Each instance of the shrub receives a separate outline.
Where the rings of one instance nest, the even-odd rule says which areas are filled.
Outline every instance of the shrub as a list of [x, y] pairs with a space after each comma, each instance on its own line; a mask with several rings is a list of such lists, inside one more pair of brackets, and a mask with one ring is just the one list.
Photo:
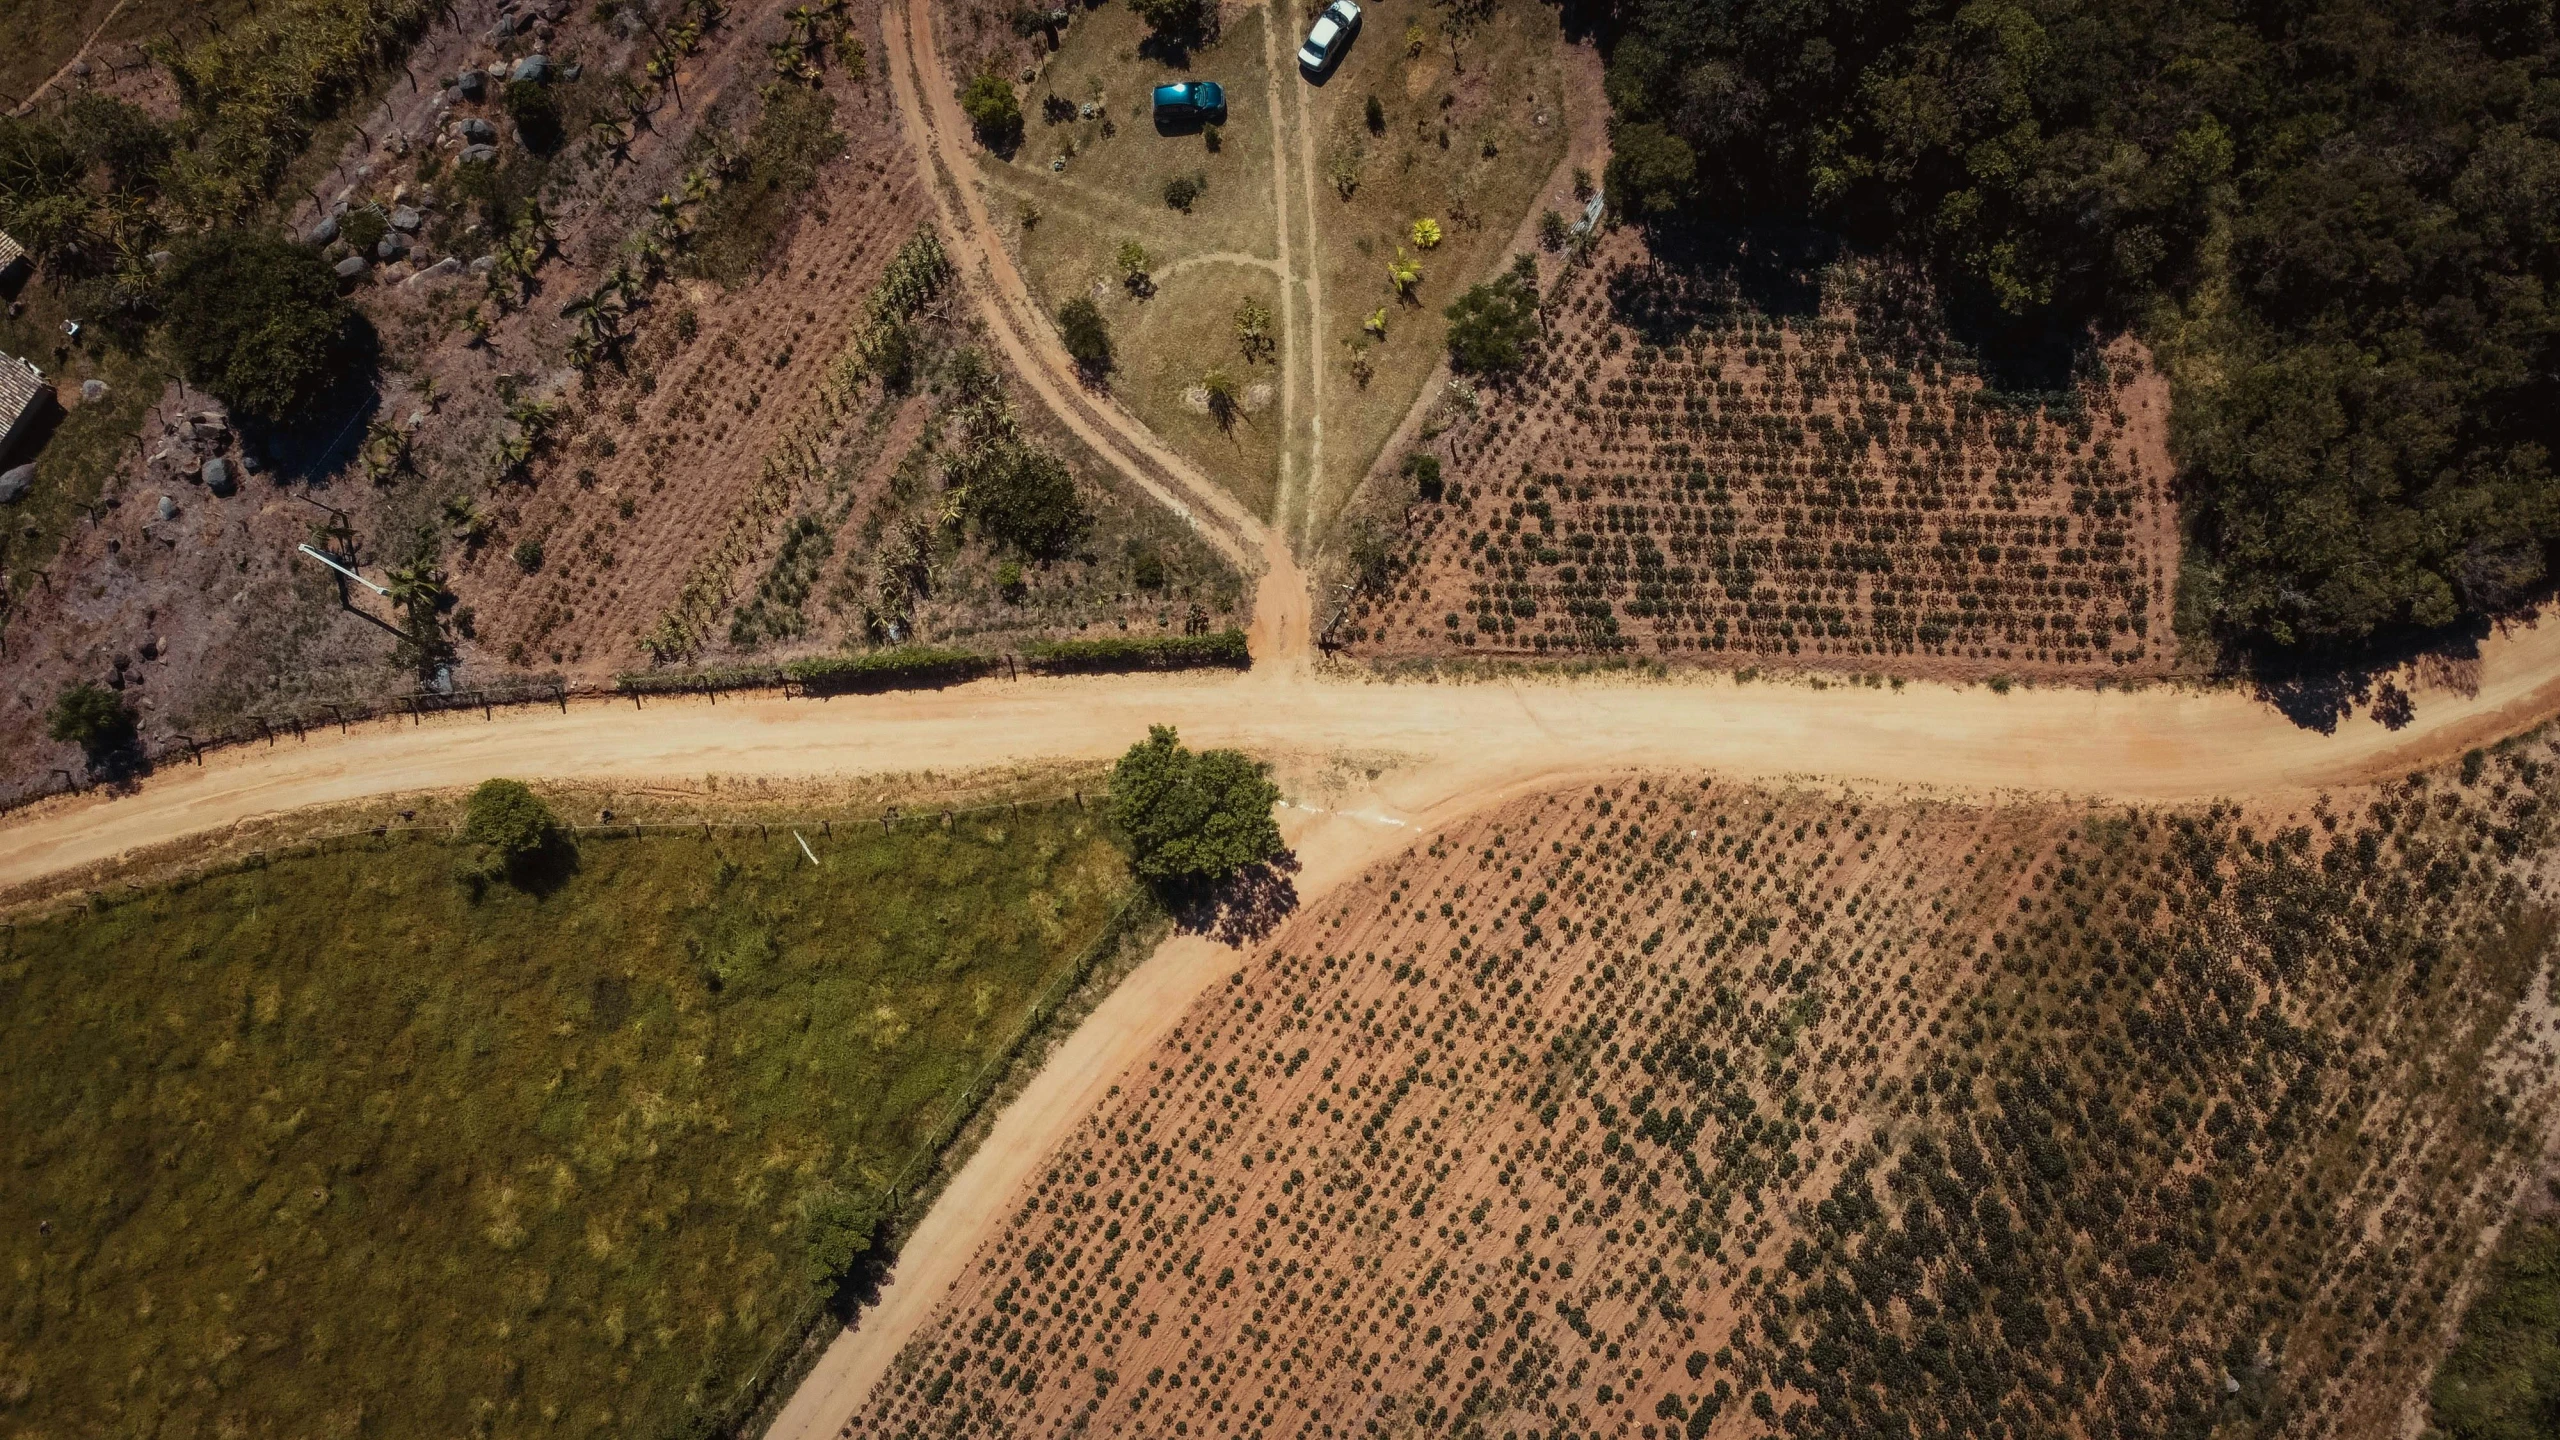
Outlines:
[[528, 79], [508, 82], [503, 91], [503, 106], [515, 125], [520, 139], [526, 148], [538, 154], [548, 154], [557, 148], [562, 138], [562, 110], [556, 94], [543, 82]]
[[1417, 250], [1427, 251], [1436, 247], [1443, 239], [1443, 230], [1435, 219], [1419, 218], [1411, 223], [1409, 234], [1412, 243]]
[[1131, 747], [1114, 768], [1110, 786], [1112, 818], [1131, 840], [1136, 873], [1152, 881], [1176, 884], [1219, 881], [1280, 854], [1283, 845], [1271, 812], [1280, 795], [1262, 767], [1233, 749], [1192, 752], [1180, 744], [1174, 727], [1154, 726], [1147, 740]]
[[996, 578], [997, 587], [1001, 597], [1009, 603], [1020, 603], [1028, 593], [1024, 573], [1019, 562], [1008, 560], [999, 566]]
[[540, 571], [544, 558], [544, 548], [538, 540], [527, 538], [517, 543], [512, 552], [513, 561], [523, 573], [531, 574]]
[[1113, 364], [1114, 352], [1107, 324], [1097, 305], [1089, 297], [1077, 296], [1060, 308], [1059, 321], [1062, 339], [1069, 354], [1090, 377], [1108, 373]]
[[1206, 175], [1175, 176], [1167, 181], [1163, 193], [1164, 202], [1172, 209], [1188, 214], [1207, 188]]
[[986, 70], [974, 77], [962, 91], [961, 104], [981, 142], [993, 150], [1008, 151], [1020, 142], [1023, 126], [1023, 117], [1018, 96], [1011, 81], [992, 70]]
[[353, 252], [370, 255], [388, 231], [387, 219], [378, 207], [369, 204], [349, 211], [340, 224], [340, 236]]
[[1551, 252], [1561, 250], [1569, 237], [1569, 224], [1561, 213], [1553, 209], [1547, 209], [1541, 213], [1538, 223], [1538, 231], [1541, 247]]
[[1053, 558], [1075, 547], [1092, 524], [1065, 463], [1045, 450], [1016, 441], [992, 445], [964, 470], [968, 512], [987, 538], [1036, 558]]
[[1493, 280], [1473, 286], [1444, 312], [1451, 323], [1447, 337], [1453, 365], [1461, 371], [1496, 373], [1514, 370], [1523, 362], [1525, 348], [1538, 333], [1536, 289], [1515, 270]]
[[216, 231], [185, 245], [170, 262], [163, 281], [167, 344], [185, 376], [245, 416], [270, 423], [301, 417], [346, 371], [351, 360], [350, 311], [339, 295], [336, 278], [313, 250], [281, 239], [242, 231]]
[[1436, 502], [1442, 499], [1444, 490], [1441, 462], [1438, 457], [1427, 452], [1415, 451], [1405, 455], [1400, 467], [1401, 473], [1415, 483], [1418, 495], [1426, 501]]
[[82, 682], [66, 687], [59, 695], [48, 716], [48, 733], [54, 741], [79, 745], [93, 763], [134, 744], [138, 729], [138, 718], [117, 693], [92, 683]]
[[1118, 637], [1096, 640], [1037, 642], [1025, 647], [1024, 658], [1033, 668], [1048, 672], [1080, 672], [1217, 667], [1247, 668], [1251, 661], [1244, 631], [1234, 628], [1212, 634], [1192, 636]]
[[998, 657], [966, 651], [924, 646], [905, 647], [850, 656], [814, 657], [785, 664], [783, 674], [814, 694], [915, 687], [953, 683], [983, 675], [996, 666]]

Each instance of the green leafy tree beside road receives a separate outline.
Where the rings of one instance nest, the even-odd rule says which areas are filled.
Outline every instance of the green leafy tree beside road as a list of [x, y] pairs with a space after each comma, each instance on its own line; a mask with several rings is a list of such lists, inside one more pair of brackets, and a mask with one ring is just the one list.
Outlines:
[[567, 842], [567, 833], [550, 808], [523, 783], [507, 779], [490, 779], [474, 789], [466, 804], [464, 839], [478, 848], [476, 878], [506, 879], [522, 885], [533, 879]]
[[1132, 842], [1136, 874], [1161, 885], [1216, 883], [1281, 854], [1283, 846], [1272, 812], [1280, 794], [1263, 767], [1233, 749], [1194, 752], [1180, 744], [1174, 727], [1154, 726], [1145, 741], [1131, 747], [1114, 768], [1110, 788], [1111, 816]]

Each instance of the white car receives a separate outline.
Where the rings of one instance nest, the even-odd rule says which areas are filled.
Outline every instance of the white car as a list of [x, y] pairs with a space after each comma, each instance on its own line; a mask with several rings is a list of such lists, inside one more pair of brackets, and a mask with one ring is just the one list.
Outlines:
[[1336, 62], [1360, 27], [1362, 14], [1355, 0], [1332, 0], [1314, 22], [1297, 56], [1301, 67], [1310, 73], [1321, 74]]

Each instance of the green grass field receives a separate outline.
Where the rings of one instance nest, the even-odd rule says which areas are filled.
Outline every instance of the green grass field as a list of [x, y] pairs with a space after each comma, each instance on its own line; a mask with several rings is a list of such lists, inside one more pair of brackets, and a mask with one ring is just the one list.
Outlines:
[[464, 852], [438, 840], [374, 841], [198, 880], [85, 913], [24, 924], [0, 938], [0, 1113], [12, 1179], [0, 1191], [0, 1260], [10, 1280], [0, 1341], [0, 1428], [14, 1435], [687, 1435], [728, 1415], [823, 1300], [811, 1274], [824, 1217], [873, 1211], [1050, 992], [1107, 933], [1131, 890], [1121, 852], [1072, 807], [940, 826], [837, 826], [810, 867], [792, 837], [583, 839], [576, 873], [542, 897], [499, 888], [476, 902], [454, 877]]
[[2546, 1440], [2560, 1433], [2560, 1217], [2546, 1214], [2519, 1218], [2510, 1228], [2485, 1278], [2485, 1286], [2465, 1317], [2463, 1337], [2439, 1370], [2432, 1389], [2434, 1434], [2456, 1440]]

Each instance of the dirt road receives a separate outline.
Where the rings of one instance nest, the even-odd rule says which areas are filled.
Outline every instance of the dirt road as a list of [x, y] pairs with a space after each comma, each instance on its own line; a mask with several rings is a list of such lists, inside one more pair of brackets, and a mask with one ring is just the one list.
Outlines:
[[1229, 674], [983, 681], [939, 691], [821, 700], [770, 698], [573, 704], [567, 711], [522, 710], [493, 721], [450, 715], [213, 754], [202, 767], [171, 767], [126, 797], [65, 797], [0, 824], [0, 885], [10, 885], [256, 815], [402, 790], [463, 786], [493, 775], [635, 781], [671, 776], [807, 776], [967, 770], [1033, 758], [1108, 759], [1156, 723], [1176, 724], [1190, 743], [1240, 746], [1261, 754], [1396, 757], [1372, 800], [1398, 819], [1522, 780], [1628, 766], [1680, 767], [1746, 778], [1812, 777], [1980, 794], [2034, 791], [2113, 799], [2174, 799], [2298, 792], [2393, 772], [2529, 726], [2560, 710], [2560, 624], [2488, 641], [2474, 695], [2423, 694], [2413, 723], [2396, 733], [2358, 715], [2329, 735], [2302, 729], [2241, 692], [1990, 690], [1915, 683], [1905, 690], [1707, 679], [1663, 682], [1394, 684], [1322, 679], [1290, 666]]

